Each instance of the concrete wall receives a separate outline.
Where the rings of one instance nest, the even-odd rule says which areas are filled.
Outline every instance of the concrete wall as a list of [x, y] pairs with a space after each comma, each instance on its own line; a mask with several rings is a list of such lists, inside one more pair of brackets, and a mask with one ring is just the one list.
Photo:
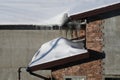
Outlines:
[[[50, 40], [60, 36], [66, 37], [66, 31], [54, 30], [0, 30], [0, 80], [17, 80], [18, 77], [17, 72], [17, 71], [19, 67], [23, 67], [27, 66], [34, 54], [40, 47], [42, 44]], [[38, 80], [38, 78], [31, 76], [26, 72], [25, 71], [24, 69], [22, 72], [22, 80]], [[43, 74], [45, 73], [45, 74], [49, 74], [52, 72], [48, 71], [47, 72], [47, 73], [46, 72], [47, 71], [43, 71], [39, 72]]]
[[105, 74], [108, 75], [120, 75], [120, 61], [119, 63], [120, 59], [120, 15], [117, 16], [116, 16], [109, 18], [105, 19], [104, 22], [103, 27], [104, 25], [103, 33], [104, 31], [104, 45], [105, 45], [104, 49], [106, 56], [105, 61], [104, 59], [105, 64], [104, 66]]

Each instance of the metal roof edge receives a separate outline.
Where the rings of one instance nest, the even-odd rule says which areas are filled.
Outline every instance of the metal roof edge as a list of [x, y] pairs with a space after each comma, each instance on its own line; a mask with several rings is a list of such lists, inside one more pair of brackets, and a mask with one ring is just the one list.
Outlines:
[[78, 14], [72, 15], [69, 17], [71, 20], [77, 20], [86, 18], [100, 14], [111, 11], [115, 10], [120, 9], [120, 3], [115, 3], [117, 4], [114, 4], [104, 7], [96, 9], [89, 11]]
[[41, 64], [27, 68], [30, 69], [27, 71], [33, 71], [31, 72], [39, 70], [48, 69], [49, 67], [49, 69], [53, 67], [58, 66], [64, 65], [68, 63], [73, 62], [80, 60], [86, 59], [89, 58], [90, 54], [89, 56], [89, 53], [82, 53], [84, 54], [80, 54], [73, 56], [61, 59], [54, 61]]

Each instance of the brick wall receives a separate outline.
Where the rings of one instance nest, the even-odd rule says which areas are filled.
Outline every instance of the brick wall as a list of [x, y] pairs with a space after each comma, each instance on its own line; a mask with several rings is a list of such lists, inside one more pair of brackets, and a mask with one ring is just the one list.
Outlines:
[[[102, 80], [102, 61], [100, 60], [96, 60], [94, 61], [88, 62], [77, 65], [76, 65], [62, 69], [57, 70], [52, 72], [52, 74], [55, 80], [64, 80], [64, 76], [86, 76], [87, 80]], [[102, 21], [100, 20], [96, 21], [90, 22], [86, 25], [86, 46], [89, 50], [90, 49], [101, 52], [102, 50], [102, 45], [103, 47], [102, 42], [102, 31], [101, 33], [102, 25]], [[83, 30], [82, 32], [84, 32]]]

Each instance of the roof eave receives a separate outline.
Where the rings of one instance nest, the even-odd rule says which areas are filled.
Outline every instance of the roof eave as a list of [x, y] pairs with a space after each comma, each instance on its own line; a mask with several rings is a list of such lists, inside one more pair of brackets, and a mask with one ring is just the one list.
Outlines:
[[100, 14], [111, 11], [115, 10], [120, 9], [120, 3], [116, 3], [118, 4], [111, 5], [97, 9], [89, 11], [83, 13], [72, 15], [70, 17], [71, 20], [77, 20], [86, 18]]
[[72, 62], [78, 61], [79, 60], [88, 59], [90, 55], [88, 54], [90, 53], [84, 53], [82, 54], [81, 54], [69, 57], [62, 59], [57, 60], [55, 61], [49, 62], [42, 64], [37, 65], [35, 66], [29, 67], [29, 70], [33, 72], [34, 71], [46, 69], [50, 68], [49, 69], [53, 67], [62, 65]]

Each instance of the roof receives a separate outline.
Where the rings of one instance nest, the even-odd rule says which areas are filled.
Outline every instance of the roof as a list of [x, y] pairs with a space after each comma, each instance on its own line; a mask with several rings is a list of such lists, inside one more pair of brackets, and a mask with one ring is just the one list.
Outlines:
[[85, 18], [97, 15], [107, 12], [120, 9], [120, 3], [116, 3], [118, 4], [114, 4], [107, 6], [106, 6], [92, 10], [81, 13], [73, 15], [70, 16], [71, 21], [72, 20], [76, 20]]
[[73, 56], [61, 59], [49, 62], [37, 65], [30, 67], [28, 67], [28, 71], [35, 71], [39, 70], [52, 69], [53, 67], [65, 65], [65, 64], [78, 61], [88, 59], [90, 55], [89, 53], [82, 53], [84, 54], [80, 54]]
[[[60, 65], [64, 65], [63, 64], [71, 62], [82, 59], [87, 58], [88, 56], [87, 52], [89, 52], [85, 49], [84, 48], [83, 40], [81, 43], [81, 41], [77, 42], [74, 42], [65, 38], [59, 37], [61, 38], [57, 38], [43, 44], [37, 52], [36, 52], [28, 66], [28, 67], [33, 68], [39, 67], [38, 69], [48, 68]], [[76, 59], [73, 59], [74, 58]]]
[[49, 69], [54, 70], [64, 68], [76, 65], [83, 63], [86, 63], [92, 61], [103, 59], [105, 58], [105, 53], [104, 52], [100, 52], [89, 49], [88, 48], [88, 52], [80, 54], [73, 56], [72, 56], [65, 58], [53, 61], [41, 64], [30, 67], [27, 68], [28, 73], [30, 71], [34, 72], [32, 71], [43, 70]]
[[73, 14], [75, 19], [75, 15], [79, 13], [83, 15], [84, 12], [84, 17], [87, 14], [88, 16], [88, 13], [85, 13], [94, 10], [111, 5], [113, 4], [120, 3], [120, 0], [0, 0], [0, 25], [52, 25], [50, 26], [55, 25], [61, 26], [64, 22], [66, 18], [65, 14], [67, 13], [69, 18], [70, 15], [73, 19]]

